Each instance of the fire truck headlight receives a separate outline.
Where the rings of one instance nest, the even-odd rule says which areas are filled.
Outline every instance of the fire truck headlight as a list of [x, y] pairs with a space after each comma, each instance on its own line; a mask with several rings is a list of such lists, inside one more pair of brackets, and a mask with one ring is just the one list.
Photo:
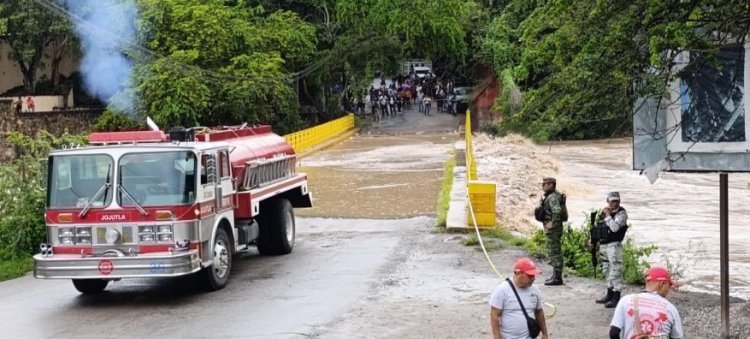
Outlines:
[[58, 228], [58, 241], [60, 244], [67, 245], [71, 245], [75, 243], [75, 228], [73, 227], [60, 227], [62, 228]]
[[159, 225], [158, 227], [157, 225], [158, 233], [158, 241], [163, 242], [171, 242], [173, 239], [172, 226], [170, 225]]
[[76, 243], [85, 244], [91, 244], [91, 227], [77, 227], [75, 228], [76, 238]]
[[65, 227], [63, 228], [59, 228], [58, 231], [58, 236], [61, 238], [66, 237], [70, 237], [74, 236], [75, 232], [75, 229], [72, 227]]
[[115, 229], [108, 229], [105, 235], [105, 239], [107, 243], [111, 245], [116, 243], [120, 238], [120, 233]]
[[144, 226], [139, 226], [139, 241], [142, 242], [155, 242], [156, 240], [156, 234], [154, 231], [154, 226], [152, 225], [148, 225]]

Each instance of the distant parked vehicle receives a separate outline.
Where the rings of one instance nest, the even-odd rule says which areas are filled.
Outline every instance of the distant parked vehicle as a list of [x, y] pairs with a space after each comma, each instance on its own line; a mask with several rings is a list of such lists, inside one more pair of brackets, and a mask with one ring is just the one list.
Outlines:
[[420, 67], [414, 67], [414, 71], [416, 79], [422, 79], [426, 77], [430, 74], [432, 74], [432, 70], [430, 67], [422, 66]]
[[404, 60], [402, 63], [402, 69], [401, 71], [403, 75], [407, 75], [409, 74], [411, 70], [416, 70], [417, 67], [426, 67], [432, 70], [432, 64], [431, 62], [424, 59], [407, 59], [409, 60]]
[[470, 96], [472, 89], [471, 87], [455, 87], [454, 90], [456, 94], [456, 109], [457, 113], [462, 113], [466, 111], [470, 105]]

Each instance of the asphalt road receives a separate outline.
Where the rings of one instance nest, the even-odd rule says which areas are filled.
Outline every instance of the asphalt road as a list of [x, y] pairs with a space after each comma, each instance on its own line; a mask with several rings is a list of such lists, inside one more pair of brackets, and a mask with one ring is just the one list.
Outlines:
[[334, 320], [358, 300], [365, 298], [369, 288], [376, 281], [376, 273], [389, 265], [389, 257], [403, 239], [406, 232], [413, 232], [417, 228], [427, 229], [428, 218], [382, 221], [332, 219], [298, 219], [298, 239], [292, 255], [265, 258], [255, 253], [243, 254], [235, 257], [230, 286], [220, 291], [209, 293], [200, 291], [194, 278], [123, 280], [110, 285], [104, 294], [85, 296], [79, 294], [68, 280], [36, 280], [31, 275], [0, 283], [0, 337], [8, 338], [77, 337], [175, 337], [206, 338], [210, 337], [277, 338], [308, 337], [319, 327]]

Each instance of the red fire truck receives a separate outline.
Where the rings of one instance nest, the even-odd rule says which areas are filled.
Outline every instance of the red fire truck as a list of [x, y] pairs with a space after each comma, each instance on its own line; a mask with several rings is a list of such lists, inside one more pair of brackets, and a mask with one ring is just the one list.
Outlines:
[[143, 131], [94, 133], [89, 136], [89, 145], [54, 151], [49, 157], [46, 220], [48, 242], [40, 245], [41, 252], [35, 256], [34, 277], [45, 279], [72, 279], [75, 288], [82, 293], [99, 293], [113, 280], [137, 277], [171, 277], [198, 273], [208, 290], [217, 290], [226, 286], [231, 272], [233, 254], [254, 247], [263, 255], [287, 254], [292, 251], [295, 239], [295, 222], [293, 208], [313, 207], [305, 173], [296, 173], [296, 154], [285, 139], [271, 132], [270, 126], [242, 126], [211, 128], [173, 128], [167, 135], [160, 131]]

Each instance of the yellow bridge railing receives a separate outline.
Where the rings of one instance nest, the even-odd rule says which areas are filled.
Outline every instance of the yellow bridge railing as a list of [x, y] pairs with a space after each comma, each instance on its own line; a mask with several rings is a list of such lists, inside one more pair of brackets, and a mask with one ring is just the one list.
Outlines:
[[348, 115], [319, 125], [286, 135], [284, 137], [298, 155], [312, 148], [320, 145], [332, 138], [346, 132], [354, 129], [354, 123], [355, 119], [353, 114], [348, 114]]
[[477, 165], [474, 154], [471, 118], [471, 111], [467, 110], [466, 114], [465, 129], [465, 150], [467, 177], [467, 189], [469, 209], [468, 218], [468, 224], [471, 225], [475, 223], [480, 227], [485, 228], [490, 228], [495, 226], [496, 192], [496, 184], [493, 182], [483, 181], [479, 181], [477, 177]]
[[467, 109], [466, 113], [465, 130], [466, 153], [467, 179], [470, 180], [477, 180], [476, 163], [474, 156], [473, 147], [472, 134], [471, 115], [471, 111]]

